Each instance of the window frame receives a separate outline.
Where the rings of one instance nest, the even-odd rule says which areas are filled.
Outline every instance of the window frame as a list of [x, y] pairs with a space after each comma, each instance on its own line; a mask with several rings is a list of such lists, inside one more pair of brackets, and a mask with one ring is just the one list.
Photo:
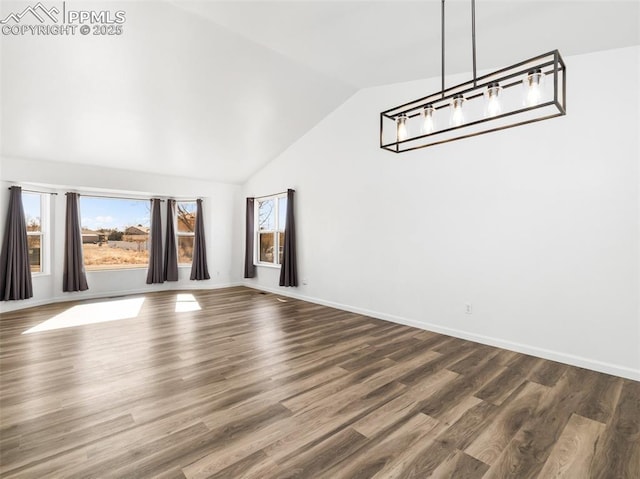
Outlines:
[[40, 210], [39, 213], [39, 231], [28, 231], [25, 216], [25, 229], [27, 229], [27, 238], [30, 236], [39, 236], [40, 240], [40, 271], [35, 272], [30, 270], [32, 277], [44, 276], [50, 274], [49, 235], [50, 200], [50, 193], [37, 192], [31, 191], [23, 191], [21, 195], [33, 195], [39, 197]]
[[[256, 198], [256, 204], [254, 210], [254, 250], [253, 254], [254, 260], [253, 262], [255, 266], [262, 266], [274, 268], [281, 268], [280, 255], [280, 246], [284, 247], [284, 244], [280, 245], [280, 233], [284, 234], [286, 227], [286, 210], [284, 225], [280, 225], [280, 208], [282, 199], [287, 200], [287, 192]], [[259, 224], [260, 204], [271, 200], [274, 201], [274, 230], [261, 230]], [[272, 262], [260, 261], [260, 235], [271, 233], [274, 235], [273, 244], [274, 251], [278, 253], [273, 255], [274, 261]]]
[[[174, 221], [174, 228], [178, 262], [178, 267], [191, 267], [193, 263], [193, 259], [192, 257], [191, 262], [185, 263], [180, 262], [179, 250], [180, 246], [179, 239], [181, 237], [192, 237], [194, 246], [195, 248], [195, 223], [197, 220], [197, 200], [176, 200], [175, 204]], [[194, 204], [195, 207], [194, 212], [194, 232], [180, 232], [178, 225], [178, 214], [179, 210], [178, 205], [182, 203], [187, 203]]]

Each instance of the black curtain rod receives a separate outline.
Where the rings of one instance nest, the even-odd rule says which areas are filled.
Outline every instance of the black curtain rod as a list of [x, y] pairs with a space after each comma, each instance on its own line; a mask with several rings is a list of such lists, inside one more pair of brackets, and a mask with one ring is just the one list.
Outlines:
[[[97, 198], [118, 199], [128, 200], [143, 201], [150, 201], [155, 198], [151, 197], [151, 198], [128, 197], [110, 196], [104, 195], [100, 195], [84, 194], [78, 193], [78, 196], [85, 197]], [[161, 203], [162, 202], [166, 201], [164, 199], [160, 199]], [[64, 193], [67, 194], [69, 193]]]
[[[78, 193], [79, 196], [98, 198], [119, 199], [130, 200], [143, 201], [155, 199], [155, 197], [147, 198], [125, 197], [102, 195], [82, 194]], [[56, 192], [52, 192], [37, 190], [26, 189], [22, 189], [23, 192], [37, 193], [55, 195], [59, 194]], [[169, 198], [178, 202], [193, 202], [203, 198], [187, 199], [179, 199]], [[162, 203], [167, 200], [159, 198]], [[9, 191], [13, 187], [8, 187]], [[275, 194], [281, 194], [280, 192]]]
[[[256, 197], [252, 197], [255, 199], [259, 199], [266, 198], [280, 195], [285, 194], [289, 191], [287, 190], [285, 191], [283, 191], [267, 195]], [[294, 191], [296, 190], [291, 190]]]
[[[162, 202], [166, 202], [166, 199], [155, 197], [145, 198], [125, 197], [102, 195], [84, 194], [78, 193], [79, 196], [97, 198], [120, 199], [141, 201], [145, 201], [149, 200], [150, 201], [154, 199], [158, 199]], [[194, 202], [201, 198], [190, 199], [186, 199], [166, 198], [173, 200], [177, 202]]]
[[[54, 195], [58, 195], [58, 193], [54, 192], [41, 191], [37, 190], [26, 189], [22, 189], [23, 192], [37, 193]], [[12, 186], [7, 189], [11, 190]]]

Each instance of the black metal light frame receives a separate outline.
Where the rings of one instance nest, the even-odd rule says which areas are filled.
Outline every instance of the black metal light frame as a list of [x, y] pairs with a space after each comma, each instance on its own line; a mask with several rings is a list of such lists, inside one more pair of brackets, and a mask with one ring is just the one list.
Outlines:
[[[471, 80], [449, 88], [444, 89], [444, 0], [442, 0], [442, 91], [418, 99], [386, 110], [380, 113], [380, 147], [391, 152], [399, 153], [444, 143], [565, 115], [566, 111], [566, 67], [557, 49], [529, 59], [480, 77], [476, 77], [475, 44], [475, 1], [472, 0], [473, 75]], [[426, 106], [433, 106], [435, 112], [441, 111], [440, 118], [451, 108], [450, 101], [454, 96], [463, 95], [466, 101], [472, 101], [484, 96], [487, 87], [498, 82], [504, 90], [521, 87], [524, 79], [533, 72], [540, 71], [553, 86], [553, 93], [538, 104], [530, 106], [522, 105], [491, 117], [485, 117], [466, 122], [458, 126], [449, 126], [430, 132], [410, 135], [405, 139], [399, 138], [398, 129], [398, 118], [404, 116], [409, 123], [412, 118], [419, 117]]]

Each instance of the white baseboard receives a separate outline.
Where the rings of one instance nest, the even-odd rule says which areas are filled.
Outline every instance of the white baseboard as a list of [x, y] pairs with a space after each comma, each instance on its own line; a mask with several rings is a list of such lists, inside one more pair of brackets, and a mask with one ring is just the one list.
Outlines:
[[378, 312], [308, 296], [302, 295], [288, 288], [271, 288], [258, 285], [250, 281], [245, 281], [241, 284], [247, 287], [330, 307], [421, 329], [504, 349], [566, 364], [609, 374], [633, 380], [640, 381], [640, 370], [635, 369], [560, 352], [477, 334], [429, 323]]

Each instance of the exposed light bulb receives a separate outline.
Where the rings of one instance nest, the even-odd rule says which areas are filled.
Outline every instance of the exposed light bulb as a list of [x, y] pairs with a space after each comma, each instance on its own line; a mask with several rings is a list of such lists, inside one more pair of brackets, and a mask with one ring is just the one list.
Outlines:
[[423, 109], [421, 113], [423, 121], [422, 128], [424, 133], [427, 134], [432, 133], [435, 129], [434, 119], [433, 117], [435, 110], [432, 104], [427, 104]]
[[502, 89], [498, 82], [493, 82], [488, 85], [485, 94], [485, 117], [494, 117], [498, 115], [502, 112], [502, 107], [500, 99], [500, 94]]
[[524, 102], [525, 106], [534, 106], [539, 104], [542, 99], [542, 88], [544, 80], [544, 75], [541, 69], [536, 69], [528, 72], [526, 77], [523, 79], [523, 83], [525, 90]]
[[396, 119], [397, 133], [397, 137], [398, 141], [402, 141], [408, 139], [408, 133], [407, 122], [408, 118], [406, 114], [400, 114]]
[[451, 101], [450, 105], [452, 109], [452, 113], [450, 119], [450, 126], [460, 126], [465, 122], [462, 106], [465, 100], [462, 94], [458, 94], [453, 97]]

